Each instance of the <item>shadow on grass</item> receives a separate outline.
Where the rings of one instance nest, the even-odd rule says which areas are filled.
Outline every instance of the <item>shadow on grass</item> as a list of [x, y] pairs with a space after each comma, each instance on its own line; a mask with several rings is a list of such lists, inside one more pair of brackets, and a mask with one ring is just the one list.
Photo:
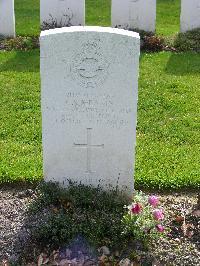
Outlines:
[[39, 54], [39, 50], [33, 50], [31, 51], [25, 51], [27, 52], [22, 51], [8, 52], [4, 55], [2, 52], [2, 56], [0, 53], [0, 72], [4, 72], [9, 71], [14, 72], [12, 71], [19, 72], [39, 72], [40, 67]]
[[199, 75], [200, 73], [200, 53], [192, 52], [186, 52], [182, 53], [172, 53], [172, 54], [168, 61], [165, 69], [166, 73], [177, 75], [185, 75], [189, 74], [194, 75]]

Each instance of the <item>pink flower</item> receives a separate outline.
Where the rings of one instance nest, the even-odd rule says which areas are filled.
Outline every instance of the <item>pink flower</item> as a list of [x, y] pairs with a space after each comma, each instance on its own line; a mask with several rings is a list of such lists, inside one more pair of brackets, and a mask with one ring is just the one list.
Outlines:
[[134, 214], [139, 214], [142, 210], [142, 205], [138, 203], [136, 203], [132, 205], [130, 209], [131, 213]]
[[148, 200], [149, 204], [153, 206], [154, 207], [156, 207], [158, 205], [159, 201], [158, 197], [154, 195], [153, 195], [149, 197]]
[[156, 220], [160, 220], [164, 219], [164, 217], [163, 210], [161, 209], [156, 209], [153, 211], [153, 215], [155, 219]]
[[157, 224], [159, 225], [156, 225], [156, 229], [160, 232], [163, 232], [164, 230], [164, 226], [160, 225], [162, 224]]

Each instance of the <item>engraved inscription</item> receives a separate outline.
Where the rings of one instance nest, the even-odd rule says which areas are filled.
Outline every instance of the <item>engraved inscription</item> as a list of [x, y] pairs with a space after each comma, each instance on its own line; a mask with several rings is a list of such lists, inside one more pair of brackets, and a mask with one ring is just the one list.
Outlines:
[[92, 128], [87, 128], [87, 143], [85, 144], [78, 144], [74, 143], [74, 147], [82, 148], [86, 148], [87, 150], [86, 168], [86, 173], [93, 173], [91, 169], [91, 154], [92, 150], [90, 149], [95, 148], [104, 148], [104, 144], [97, 145], [93, 144], [92, 143], [92, 136], [91, 134]]
[[83, 125], [86, 121], [92, 126], [104, 126], [119, 129], [125, 127], [130, 123], [132, 111], [132, 108], [125, 106], [120, 107], [114, 104], [115, 100], [114, 95], [110, 94], [99, 94], [97, 97], [96, 93], [72, 92], [69, 91], [66, 95], [65, 101], [64, 102], [64, 106], [63, 110], [59, 110], [59, 106], [51, 106], [52, 110], [56, 111], [56, 123], [68, 124], [77, 125]]
[[71, 72], [75, 81], [79, 83], [79, 85], [85, 87], [85, 88], [92, 87], [90, 88], [96, 87], [104, 82], [107, 74], [107, 70], [109, 65], [102, 53], [98, 52], [100, 51], [99, 45], [95, 42], [88, 42], [83, 45], [81, 49], [81, 53], [77, 55], [76, 54], [74, 58], [71, 67]]

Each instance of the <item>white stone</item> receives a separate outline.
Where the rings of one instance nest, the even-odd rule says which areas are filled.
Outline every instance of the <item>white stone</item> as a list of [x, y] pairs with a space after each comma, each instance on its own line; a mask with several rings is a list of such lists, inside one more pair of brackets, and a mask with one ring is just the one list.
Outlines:
[[0, 0], [0, 35], [2, 35], [6, 37], [15, 37], [15, 21], [14, 4], [14, 0]]
[[118, 184], [120, 189], [130, 195], [133, 190], [133, 178], [134, 150], [136, 135], [136, 125], [138, 78], [139, 53], [140, 47], [139, 35], [133, 32], [118, 29], [98, 27], [66, 27], [42, 32], [40, 37], [41, 49], [41, 69], [43, 148], [44, 174], [45, 180], [55, 180], [61, 183], [67, 179], [95, 186], [101, 185], [105, 190], [110, 185], [114, 187]]
[[40, 22], [42, 26], [44, 22], [51, 24], [52, 20], [56, 21], [58, 25], [65, 26], [73, 26], [84, 25], [85, 23], [85, 0], [40, 0]]
[[156, 18], [156, 0], [112, 0], [112, 10], [111, 14], [112, 22], [112, 27], [115, 27], [127, 29], [137, 29], [141, 30], [154, 32], [155, 30]]
[[181, 3], [181, 32], [184, 32], [195, 29], [196, 28], [200, 28], [200, 0], [182, 0]]

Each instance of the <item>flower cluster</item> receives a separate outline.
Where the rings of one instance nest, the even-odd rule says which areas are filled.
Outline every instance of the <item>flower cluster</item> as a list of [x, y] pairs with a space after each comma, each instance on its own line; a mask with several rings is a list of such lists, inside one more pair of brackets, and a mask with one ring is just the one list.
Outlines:
[[128, 212], [123, 218], [124, 229], [124, 233], [132, 234], [136, 239], [138, 238], [140, 239], [157, 237], [161, 233], [163, 233], [165, 229], [162, 223], [163, 223], [164, 217], [164, 212], [162, 208], [159, 208], [159, 199], [156, 195], [146, 196], [144, 193], [140, 192], [136, 192], [134, 196], [134, 200], [132, 204], [128, 206], [127, 205], [128, 211]]

